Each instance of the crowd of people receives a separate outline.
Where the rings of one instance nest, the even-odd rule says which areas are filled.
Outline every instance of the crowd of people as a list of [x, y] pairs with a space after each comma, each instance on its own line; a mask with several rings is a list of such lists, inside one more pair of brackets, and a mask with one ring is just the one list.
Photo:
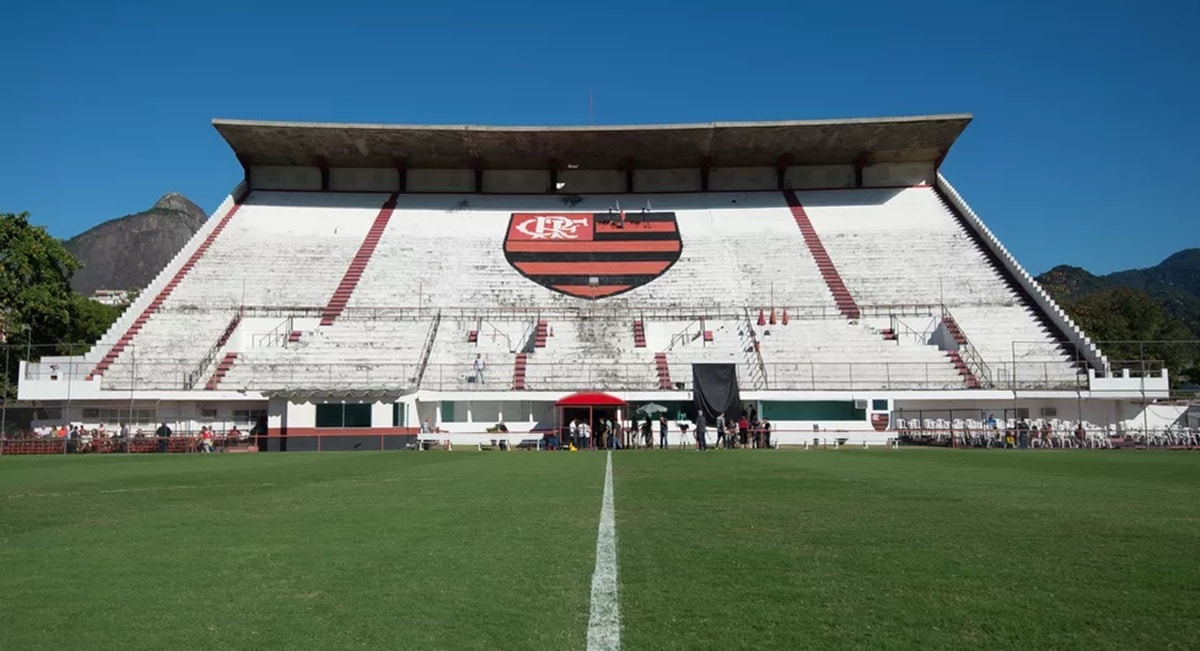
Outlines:
[[[649, 416], [627, 421], [613, 420], [612, 415], [600, 415], [594, 424], [580, 418], [572, 419], [561, 435], [547, 434], [545, 443], [547, 449], [668, 449], [671, 427], [665, 413], [660, 413], [657, 419]], [[772, 448], [771, 433], [772, 424], [766, 419], [759, 419], [755, 410], [740, 413], [738, 418], [727, 418], [723, 412], [717, 416], [711, 430], [703, 411], [698, 415], [694, 427], [687, 421], [675, 420], [675, 428], [680, 434], [680, 448], [710, 449], [709, 438], [714, 437], [713, 448]]]
[[0, 433], [0, 446], [7, 446], [11, 451], [25, 447], [32, 442], [38, 451], [51, 448], [70, 454], [129, 452], [193, 452], [210, 453], [218, 449], [247, 443], [251, 437], [251, 433], [242, 431], [235, 425], [219, 434], [213, 426], [202, 426], [198, 433], [188, 432], [176, 432], [164, 421], [153, 431], [122, 424], [111, 430], [101, 422], [95, 427], [87, 428], [80, 424], [42, 425], [12, 437]]

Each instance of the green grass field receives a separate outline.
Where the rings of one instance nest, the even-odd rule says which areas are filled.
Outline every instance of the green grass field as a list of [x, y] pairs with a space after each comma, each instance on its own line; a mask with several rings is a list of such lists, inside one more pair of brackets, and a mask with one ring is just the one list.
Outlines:
[[[0, 458], [0, 649], [585, 649], [605, 459], [601, 453], [431, 452]], [[914, 450], [896, 451], [809, 451], [617, 452], [613, 459], [622, 648], [631, 649], [963, 648], [1194, 649], [1200, 639], [1200, 455], [1176, 452], [1046, 452]]]

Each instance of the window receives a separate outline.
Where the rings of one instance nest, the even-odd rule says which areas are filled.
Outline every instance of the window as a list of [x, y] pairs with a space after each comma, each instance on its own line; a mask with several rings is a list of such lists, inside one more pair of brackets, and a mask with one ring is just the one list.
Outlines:
[[346, 404], [344, 407], [344, 427], [359, 428], [367, 428], [371, 427], [371, 404]]
[[1053, 418], [1057, 417], [1057, 411], [1056, 407], [1042, 407], [1040, 410], [1040, 414], [1042, 418]]
[[806, 401], [802, 402], [763, 402], [763, 416], [771, 420], [809, 420], [832, 421], [860, 421], [866, 418], [865, 410], [857, 409], [853, 401]]
[[405, 403], [393, 403], [392, 425], [395, 427], [400, 427], [405, 425], [406, 407]]
[[341, 427], [343, 420], [343, 405], [339, 403], [337, 404], [320, 404], [316, 405], [316, 412], [315, 423], [317, 428], [328, 428]]
[[126, 408], [84, 408], [82, 414], [83, 420], [89, 422], [141, 424], [153, 424], [156, 419], [156, 410], [152, 408], [146, 408], [132, 409]]
[[888, 400], [884, 399], [872, 399], [872, 410], [879, 412], [888, 410]]
[[234, 424], [241, 426], [253, 426], [258, 423], [260, 418], [265, 418], [266, 414], [266, 410], [260, 409], [256, 409], [244, 410], [234, 410], [232, 419]]
[[369, 428], [371, 424], [371, 404], [359, 404], [328, 403], [316, 405], [316, 428]]
[[217, 418], [218, 413], [218, 409], [201, 409], [201, 418], [205, 420], [213, 420]]

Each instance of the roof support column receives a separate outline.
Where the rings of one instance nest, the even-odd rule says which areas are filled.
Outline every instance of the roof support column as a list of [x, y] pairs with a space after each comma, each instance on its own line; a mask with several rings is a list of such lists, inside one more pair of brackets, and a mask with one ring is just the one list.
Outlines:
[[855, 172], [855, 188], [863, 188], [863, 169], [871, 163], [871, 156], [869, 152], [862, 152], [854, 162]]
[[635, 160], [631, 157], [626, 159], [624, 163], [625, 179], [625, 193], [634, 193], [634, 170], [636, 166]]
[[559, 167], [557, 159], [549, 159], [547, 164], [549, 175], [549, 187], [548, 192], [553, 193], [557, 193], [558, 189], [558, 179]]
[[320, 170], [321, 178], [321, 191], [328, 191], [330, 187], [330, 175], [329, 166], [326, 157], [322, 155], [318, 155], [314, 157], [314, 165]]
[[705, 156], [702, 160], [700, 170], [701, 191], [706, 192], [709, 190], [710, 180], [710, 173], [713, 166], [713, 160], [712, 156]]
[[472, 165], [474, 169], [474, 192], [478, 194], [483, 193], [483, 181], [484, 161], [480, 158], [472, 158]]
[[251, 190], [251, 168], [248, 162], [242, 155], [235, 152], [236, 157], [243, 170], [243, 181], [247, 192]]
[[777, 182], [777, 189], [782, 191], [787, 189], [786, 178], [787, 169], [791, 162], [791, 158], [789, 154], [782, 154], [778, 159], [776, 164]]
[[397, 192], [402, 193], [407, 192], [407, 172], [408, 166], [407, 161], [405, 158], [397, 156], [393, 158], [393, 165], [398, 174], [398, 185]]

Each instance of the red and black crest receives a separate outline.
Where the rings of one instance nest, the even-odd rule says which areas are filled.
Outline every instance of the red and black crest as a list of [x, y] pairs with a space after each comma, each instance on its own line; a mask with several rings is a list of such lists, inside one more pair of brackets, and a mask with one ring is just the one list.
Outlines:
[[503, 248], [509, 263], [524, 276], [550, 289], [574, 297], [594, 299], [616, 295], [644, 285], [666, 272], [679, 258], [682, 246], [675, 214], [671, 212], [631, 212], [624, 213], [515, 213], [511, 217]]

